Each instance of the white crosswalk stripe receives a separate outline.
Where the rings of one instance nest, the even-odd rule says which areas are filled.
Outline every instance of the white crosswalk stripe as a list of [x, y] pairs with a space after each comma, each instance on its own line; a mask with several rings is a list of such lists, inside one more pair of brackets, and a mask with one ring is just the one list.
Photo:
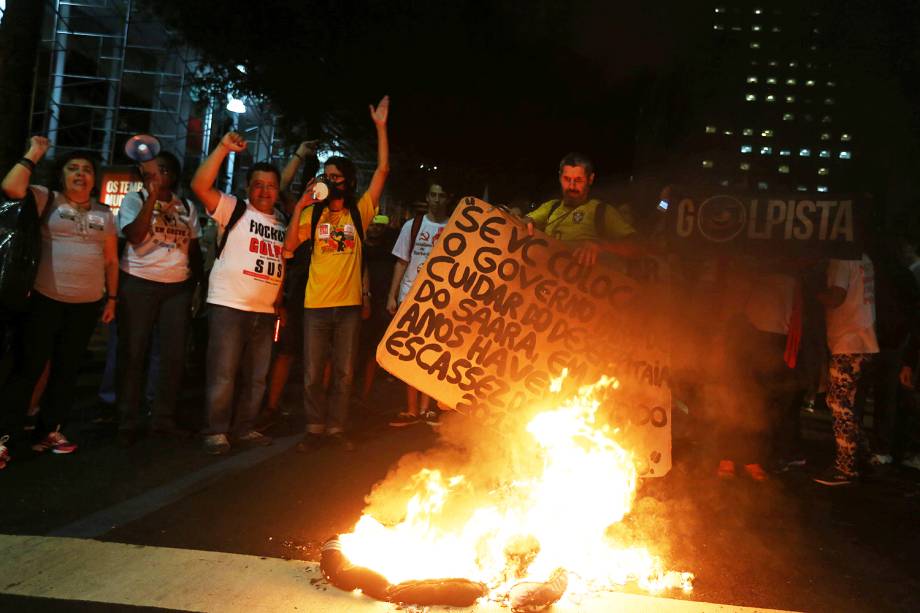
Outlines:
[[[0, 535], [0, 593], [15, 595], [127, 605], [157, 607], [183, 611], [256, 612], [356, 613], [393, 612], [393, 604], [375, 601], [357, 594], [342, 592], [318, 580], [323, 577], [316, 563], [225, 553], [133, 545], [74, 538]], [[561, 602], [552, 609], [557, 612], [692, 613], [767, 613], [775, 610], [761, 609], [625, 594], [604, 594], [577, 604]], [[497, 605], [487, 604], [467, 610], [479, 613], [508, 613]]]

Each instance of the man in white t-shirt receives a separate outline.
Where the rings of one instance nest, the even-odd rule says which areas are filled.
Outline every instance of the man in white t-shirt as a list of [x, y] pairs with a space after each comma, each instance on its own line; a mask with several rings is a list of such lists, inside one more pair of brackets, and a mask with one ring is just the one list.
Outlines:
[[[431, 182], [426, 197], [428, 210], [424, 215], [408, 220], [403, 226], [392, 252], [396, 259], [387, 302], [387, 310], [393, 315], [409, 293], [418, 274], [441, 235], [450, 215], [450, 196], [439, 183]], [[430, 398], [407, 384], [407, 409], [399, 413], [389, 424], [394, 427], [404, 427], [418, 423], [423, 418], [432, 426], [438, 425], [438, 412], [434, 409], [430, 409]]]
[[[218, 146], [197, 170], [191, 184], [193, 190], [222, 233], [209, 279], [209, 339], [207, 357], [206, 385], [208, 424], [204, 431], [206, 452], [217, 454], [229, 452], [231, 443], [247, 446], [272, 444], [271, 438], [256, 431], [253, 426], [264, 394], [276, 320], [281, 314], [280, 293], [283, 277], [283, 248], [286, 226], [283, 215], [274, 207], [279, 195], [280, 172], [267, 162], [252, 165], [247, 178], [247, 199], [240, 203], [236, 197], [221, 192], [213, 186], [222, 163], [230, 152], [243, 152], [248, 144], [241, 135], [232, 132], [225, 135]], [[234, 389], [238, 371], [243, 389]]]
[[834, 420], [833, 428], [836, 442], [836, 463], [814, 480], [820, 484], [833, 486], [849, 484], [858, 477], [858, 449], [867, 443], [854, 407], [858, 387], [879, 351], [875, 328], [874, 271], [872, 261], [864, 253], [859, 260], [830, 260], [827, 273], [827, 287], [818, 297], [826, 307], [826, 323], [828, 344], [831, 355], [827, 396], [827, 403], [832, 412]]

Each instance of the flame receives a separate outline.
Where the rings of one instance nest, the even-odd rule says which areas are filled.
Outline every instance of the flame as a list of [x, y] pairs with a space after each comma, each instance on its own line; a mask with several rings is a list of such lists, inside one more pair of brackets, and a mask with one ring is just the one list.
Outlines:
[[[557, 408], [536, 414], [519, 434], [503, 436], [501, 444], [512, 446], [516, 460], [511, 474], [490, 485], [476, 484], [464, 474], [446, 475], [434, 467], [418, 470], [409, 483], [413, 493], [407, 504], [404, 520], [387, 527], [366, 511], [351, 533], [339, 536], [345, 554], [353, 564], [376, 570], [394, 584], [411, 579], [462, 577], [487, 583], [494, 598], [500, 598], [520, 580], [544, 581], [560, 566], [569, 572], [569, 595], [614, 588], [632, 582], [651, 593], [674, 588], [690, 592], [693, 574], [666, 571], [661, 560], [644, 547], [621, 547], [607, 535], [608, 528], [628, 515], [635, 498], [638, 477], [632, 455], [615, 441], [616, 430], [597, 422], [600, 392], [619, 388], [619, 381], [605, 376], [595, 384], [580, 388], [574, 396], [559, 403]], [[566, 373], [551, 383], [551, 392], [560, 393]]]

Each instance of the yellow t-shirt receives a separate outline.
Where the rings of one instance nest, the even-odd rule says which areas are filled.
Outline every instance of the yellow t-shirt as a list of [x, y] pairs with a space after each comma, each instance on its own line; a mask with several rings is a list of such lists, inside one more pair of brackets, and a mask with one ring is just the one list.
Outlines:
[[[353, 306], [362, 304], [362, 245], [350, 213], [346, 208], [334, 213], [327, 208], [321, 215], [315, 230], [315, 237], [304, 304], [305, 308], [327, 308], [341, 306]], [[364, 232], [377, 212], [377, 208], [370, 195], [366, 191], [357, 204]], [[303, 210], [300, 221], [301, 227], [307, 229], [306, 238], [310, 237], [314, 229], [310, 228], [314, 204]]]
[[535, 226], [554, 238], [564, 241], [577, 241], [607, 239], [612, 240], [623, 238], [634, 233], [634, 229], [613, 206], [607, 206], [604, 217], [605, 237], [597, 237], [595, 217], [599, 201], [595, 199], [590, 199], [579, 206], [572, 208], [568, 208], [561, 203], [550, 213], [556, 200], [552, 200], [544, 203], [526, 216], [533, 220]]

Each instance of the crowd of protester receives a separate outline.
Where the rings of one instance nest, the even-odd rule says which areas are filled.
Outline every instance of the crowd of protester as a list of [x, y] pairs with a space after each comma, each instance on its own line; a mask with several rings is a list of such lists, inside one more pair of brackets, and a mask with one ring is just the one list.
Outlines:
[[[354, 450], [349, 430], [351, 406], [371, 404], [378, 342], [448, 223], [456, 198], [442, 179], [428, 182], [424, 209], [404, 221], [380, 214], [380, 200], [390, 171], [387, 126], [390, 100], [385, 96], [369, 113], [377, 134], [377, 165], [362, 194], [355, 163], [336, 155], [319, 164], [316, 141], [303, 141], [282, 171], [264, 161], [250, 166], [243, 199], [214, 187], [227, 156], [246, 150], [245, 138], [230, 131], [197, 169], [190, 185], [194, 199], [182, 197], [180, 161], [167, 151], [137, 165], [144, 188], [125, 197], [116, 215], [94, 198], [97, 164], [89, 154], [69, 153], [59, 158], [53, 186], [32, 184], [32, 173], [50, 145], [46, 138], [34, 136], [24, 157], [6, 175], [1, 185], [6, 199], [34, 199], [41, 225], [41, 260], [27, 312], [16, 320], [12, 370], [3, 382], [4, 409], [0, 414], [0, 469], [10, 462], [13, 436], [35, 451], [69, 455], [78, 448], [65, 434], [81, 360], [99, 319], [108, 326], [108, 351], [100, 397], [118, 409], [97, 419], [117, 422], [117, 444], [131, 447], [143, 434], [189, 438], [188, 422], [177, 418], [190, 344], [202, 357], [205, 374], [203, 449], [212, 454], [273, 443], [267, 431], [291, 410], [281, 400], [294, 363], [302, 362], [305, 434], [297, 449], [306, 453], [326, 444]], [[705, 377], [675, 366], [674, 395], [694, 406], [706, 428], [714, 475], [726, 480], [743, 473], [756, 482], [805, 464], [800, 415], [822, 395], [831, 414], [836, 457], [814, 480], [828, 486], [851, 484], [867, 466], [897, 463], [920, 469], [912, 423], [917, 414], [916, 371], [920, 350], [920, 257], [907, 237], [870, 243], [859, 260], [774, 257], [673, 258], [661, 250], [654, 230], [639, 233], [632, 208], [591, 196], [596, 174], [590, 158], [573, 152], [562, 159], [557, 173], [561, 195], [528, 211], [510, 209], [528, 225], [572, 246], [578, 263], [590, 267], [602, 258], [669, 257], [685, 320], [708, 337], [691, 342], [695, 361], [714, 364]], [[433, 400], [406, 383], [405, 402], [389, 423], [393, 427], [440, 424], [440, 411]], [[871, 398], [873, 428], [866, 431], [866, 407]], [[698, 356], [703, 342], [715, 350]]]

